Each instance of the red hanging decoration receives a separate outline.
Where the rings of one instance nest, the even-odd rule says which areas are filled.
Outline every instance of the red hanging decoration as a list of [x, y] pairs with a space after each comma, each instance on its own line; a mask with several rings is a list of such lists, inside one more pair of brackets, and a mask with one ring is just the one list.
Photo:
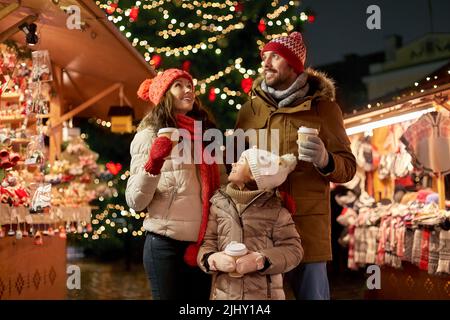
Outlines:
[[266, 29], [266, 24], [264, 19], [260, 19], [258, 26], [258, 29], [260, 33], [264, 33], [264, 32]]
[[116, 175], [121, 171], [122, 167], [123, 166], [119, 163], [115, 163], [111, 161], [106, 164], [106, 167], [108, 170], [112, 175]]
[[192, 63], [190, 60], [185, 60], [182, 64], [182, 70], [188, 72], [190, 72], [190, 68]]
[[315, 16], [313, 15], [309, 15], [308, 17], [308, 21], [309, 23], [313, 23], [315, 20]]
[[241, 82], [241, 86], [244, 92], [248, 94], [252, 88], [253, 80], [252, 78], [243, 78]]
[[243, 12], [244, 8], [244, 5], [240, 2], [238, 2], [234, 7], [236, 13], [240, 13]]
[[216, 96], [215, 89], [214, 87], [211, 87], [209, 91], [209, 95], [208, 97], [209, 101], [214, 102], [216, 100]]
[[139, 7], [133, 7], [130, 12], [129, 16], [131, 21], [133, 22], [137, 20], [139, 12]]
[[118, 6], [118, 3], [113, 3], [106, 8], [106, 13], [110, 15], [113, 14], [116, 10]]
[[150, 63], [154, 68], [158, 68], [161, 65], [162, 61], [162, 57], [159, 55], [155, 55], [151, 57]]

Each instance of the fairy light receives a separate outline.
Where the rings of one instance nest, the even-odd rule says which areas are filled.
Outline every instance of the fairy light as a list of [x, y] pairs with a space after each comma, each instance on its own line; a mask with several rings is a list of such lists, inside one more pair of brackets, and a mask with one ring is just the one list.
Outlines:
[[[232, 31], [242, 29], [245, 27], [244, 23], [240, 22], [239, 23], [233, 24], [226, 27], [225, 29], [221, 26], [217, 26], [213, 23], [208, 25], [200, 24], [202, 23], [189, 24], [188, 27], [191, 30], [195, 30], [199, 29], [206, 32], [216, 33], [220, 32], [223, 34], [227, 34]], [[171, 28], [159, 31], [157, 34], [167, 40], [170, 37], [176, 37], [180, 35], [185, 35], [187, 34], [186, 30], [181, 29], [177, 28], [176, 30], [172, 30]], [[181, 28], [181, 22], [180, 25]]]
[[242, 61], [243, 59], [239, 57], [240, 58], [235, 59], [234, 65], [230, 65], [228, 66], [223, 70], [216, 73], [205, 79], [200, 80], [196, 83], [200, 85], [205, 84], [209, 84], [221, 78], [232, 71], [236, 69], [236, 65], [239, 65]]

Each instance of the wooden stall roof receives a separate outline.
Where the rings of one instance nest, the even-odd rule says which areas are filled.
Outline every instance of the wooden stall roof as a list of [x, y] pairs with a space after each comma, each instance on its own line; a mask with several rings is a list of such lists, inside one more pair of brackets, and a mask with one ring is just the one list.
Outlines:
[[450, 61], [449, 63], [417, 82], [417, 87], [415, 84], [411, 87], [400, 91], [395, 94], [388, 95], [367, 104], [371, 107], [351, 114], [344, 115], [344, 123], [346, 128], [352, 127], [366, 123], [382, 119], [388, 116], [396, 116], [414, 111], [418, 111], [432, 106], [442, 107], [450, 110]]
[[[112, 22], [108, 21], [107, 16], [92, 0], [22, 0], [21, 2], [9, 0], [0, 0], [0, 10], [14, 3], [19, 3], [19, 7], [11, 13], [4, 17], [0, 16], [0, 34], [27, 16], [37, 15], [36, 23], [38, 27], [39, 42], [31, 50], [48, 50], [53, 63], [63, 69], [62, 75], [62, 96], [63, 114], [67, 112], [95, 96], [99, 93], [117, 83], [123, 84], [124, 94], [134, 109], [137, 118], [141, 118], [149, 105], [137, 98], [136, 92], [140, 84], [144, 79], [153, 77], [156, 73], [151, 67], [119, 31]], [[109, 107], [113, 105], [119, 105], [119, 90], [115, 90], [76, 116], [85, 117], [97, 117], [107, 120]], [[81, 20], [87, 23], [85, 30], [70, 29], [65, 25], [69, 16], [61, 8], [71, 5], [79, 6], [81, 14]], [[25, 44], [25, 34], [19, 30], [9, 38], [21, 44]]]

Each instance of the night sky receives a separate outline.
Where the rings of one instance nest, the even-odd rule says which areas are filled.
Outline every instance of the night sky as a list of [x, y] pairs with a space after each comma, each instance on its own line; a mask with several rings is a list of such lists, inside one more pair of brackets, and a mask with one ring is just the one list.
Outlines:
[[[431, 31], [428, 4], [428, 0], [319, 0], [303, 0], [301, 6], [303, 11], [307, 6], [316, 12], [316, 21], [312, 24], [307, 25], [304, 34], [308, 50], [307, 65], [316, 66], [338, 61], [342, 59], [344, 55], [350, 53], [365, 54], [384, 50], [384, 37], [397, 33], [403, 37], [403, 44], [408, 43]], [[434, 32], [450, 32], [450, 0], [431, 0], [432, 6]], [[381, 9], [381, 30], [369, 30], [366, 26], [366, 21], [369, 16], [366, 12], [367, 7], [373, 4], [378, 5]]]

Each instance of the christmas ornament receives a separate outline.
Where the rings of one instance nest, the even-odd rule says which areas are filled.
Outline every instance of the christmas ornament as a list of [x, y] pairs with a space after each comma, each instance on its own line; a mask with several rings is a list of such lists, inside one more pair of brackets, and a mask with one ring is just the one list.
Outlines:
[[216, 96], [215, 89], [214, 87], [211, 87], [209, 91], [209, 95], [208, 97], [209, 101], [214, 102], [216, 100]]
[[234, 11], [237, 13], [242, 13], [244, 9], [244, 7], [243, 3], [239, 2], [235, 5], [234, 6]]
[[60, 228], [59, 237], [63, 239], [67, 239], [65, 238], [67, 237], [65, 228], [62, 226], [60, 226]]
[[34, 244], [37, 245], [43, 245], [43, 240], [42, 235], [40, 231], [37, 231], [34, 237]]
[[260, 33], [264, 33], [266, 29], [266, 24], [264, 19], [260, 19], [258, 26], [258, 29]]
[[243, 78], [241, 82], [241, 86], [244, 92], [248, 94], [252, 88], [253, 80], [252, 78]]
[[161, 65], [162, 61], [162, 57], [159, 55], [153, 55], [150, 61], [150, 63], [155, 69], [159, 67]]
[[116, 175], [121, 171], [122, 167], [123, 166], [119, 163], [115, 163], [111, 161], [106, 164], [106, 167], [111, 174]]
[[185, 72], [190, 72], [190, 68], [192, 63], [190, 60], [185, 60], [182, 65], [182, 70], [187, 71]]
[[131, 22], [135, 22], [137, 20], [139, 12], [139, 7], [133, 7], [130, 11], [129, 17]]
[[313, 15], [309, 15], [308, 17], [308, 21], [309, 23], [313, 23], [315, 20], [315, 16]]
[[114, 13], [118, 6], [118, 3], [113, 3], [111, 4], [110, 5], [110, 6], [106, 8], [106, 13], [110, 15]]

